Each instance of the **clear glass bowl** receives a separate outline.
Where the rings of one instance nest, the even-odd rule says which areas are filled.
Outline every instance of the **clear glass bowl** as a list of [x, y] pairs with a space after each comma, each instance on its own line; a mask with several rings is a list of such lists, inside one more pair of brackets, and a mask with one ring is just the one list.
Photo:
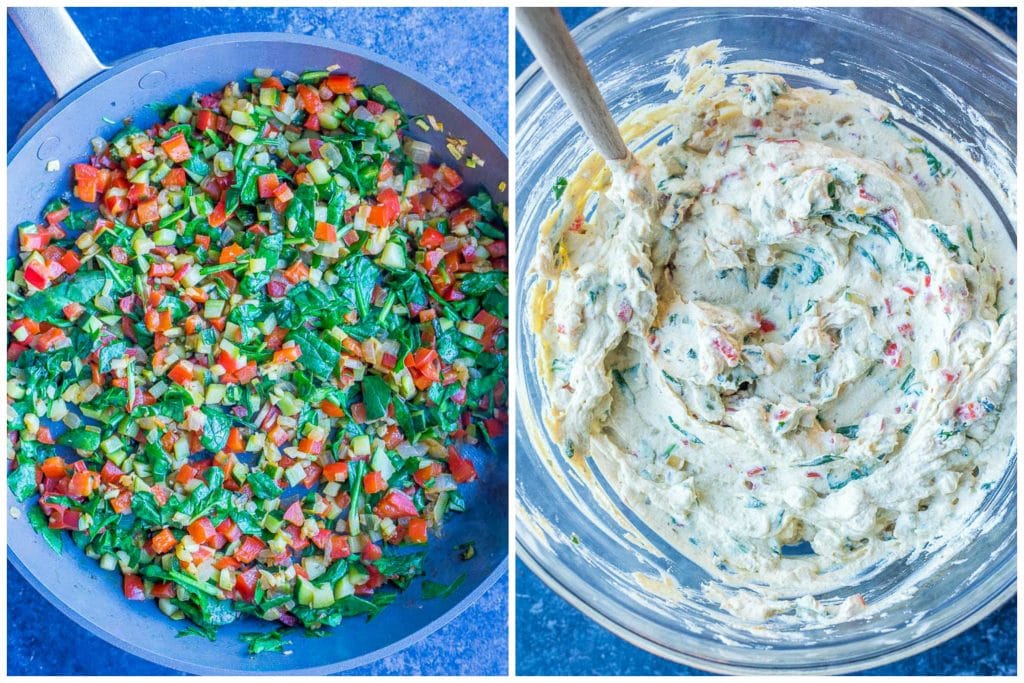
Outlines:
[[[964, 533], [975, 537], [959, 551], [927, 553], [897, 563], [845, 593], [862, 592], [872, 605], [886, 598], [890, 606], [870, 617], [824, 627], [789, 627], [753, 632], [730, 625], [718, 606], [698, 596], [709, 575], [674, 552], [631, 514], [602, 479], [580, 477], [547, 436], [543, 424], [544, 392], [537, 377], [535, 343], [528, 326], [525, 293], [536, 279], [528, 270], [540, 225], [555, 203], [550, 190], [558, 176], [569, 176], [592, 150], [544, 74], [533, 64], [517, 83], [517, 194], [515, 202], [518, 250], [516, 301], [517, 462], [516, 466], [517, 542], [519, 556], [558, 594], [615, 634], [652, 653], [699, 668], [722, 673], [795, 672], [842, 673], [880, 665], [925, 650], [965, 630], [1001, 605], [1014, 593], [1016, 576], [1016, 445], [1012, 446], [1011, 464]], [[573, 33], [617, 121], [640, 105], [668, 101], [673, 95], [665, 91], [670, 55], [717, 37], [729, 49], [727, 63], [759, 59], [758, 70], [785, 72], [821, 57], [822, 79], [786, 76], [795, 85], [834, 86], [828, 77], [853, 80], [861, 90], [902, 108], [957, 141], [956, 146], [924, 130], [930, 144], [942, 146], [984, 188], [1010, 236], [1014, 236], [1016, 169], [1016, 44], [983, 20], [964, 11], [919, 9], [685, 9], [607, 9], [578, 27]], [[666, 599], [652, 582], [640, 588], [632, 573], [672, 578], [690, 597], [682, 601]], [[630, 539], [616, 519], [622, 515], [643, 538]], [[906, 598], [893, 597], [913, 580], [920, 583]], [[987, 171], [972, 171], [963, 151]], [[1005, 412], [1015, 419], [1015, 400]]]

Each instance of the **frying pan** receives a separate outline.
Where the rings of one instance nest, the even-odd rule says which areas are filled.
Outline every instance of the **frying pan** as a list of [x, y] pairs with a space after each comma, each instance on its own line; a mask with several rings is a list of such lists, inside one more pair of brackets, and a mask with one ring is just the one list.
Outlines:
[[[507, 203], [507, 192], [497, 189], [508, 178], [506, 147], [496, 134], [460, 100], [400, 65], [357, 48], [334, 41], [288, 34], [242, 33], [203, 38], [148, 51], [107, 67], [100, 63], [64, 9], [53, 8], [19, 8], [9, 12], [56, 89], [58, 99], [28, 125], [8, 155], [8, 203], [8, 253], [17, 253], [16, 224], [37, 218], [50, 197], [69, 193], [71, 164], [88, 156], [92, 137], [115, 135], [120, 125], [105, 123], [131, 117], [142, 129], [157, 121], [146, 105], [155, 102], [184, 102], [194, 92], [218, 91], [227, 82], [249, 76], [255, 67], [300, 72], [336, 64], [368, 84], [385, 83], [409, 114], [433, 114], [449, 133], [468, 140], [468, 148], [487, 162], [482, 167], [461, 169], [469, 189], [486, 188], [496, 200]], [[65, 538], [63, 556], [57, 557], [27, 523], [25, 514], [8, 515], [8, 557], [24, 577], [58, 609], [99, 637], [138, 656], [169, 667], [197, 674], [328, 674], [363, 665], [396, 652], [430, 635], [473, 603], [506, 571], [508, 542], [508, 486], [507, 437], [496, 441], [497, 456], [477, 447], [468, 451], [480, 471], [480, 481], [466, 486], [467, 512], [453, 517], [427, 548], [427, 577], [445, 584], [464, 574], [466, 579], [449, 598], [422, 600], [418, 581], [370, 623], [361, 618], [347, 620], [326, 637], [308, 640], [299, 629], [289, 633], [291, 655], [268, 653], [252, 658], [237, 637], [240, 632], [272, 629], [272, 625], [245, 617], [222, 629], [216, 643], [198, 637], [175, 638], [186, 622], [173, 622], [160, 613], [154, 601], [128, 602], [123, 598], [118, 572], [103, 571]], [[445, 155], [445, 135], [411, 127], [411, 133]], [[463, 563], [454, 546], [474, 540], [476, 557]], [[58, 173], [45, 170], [50, 160], [60, 161]]]

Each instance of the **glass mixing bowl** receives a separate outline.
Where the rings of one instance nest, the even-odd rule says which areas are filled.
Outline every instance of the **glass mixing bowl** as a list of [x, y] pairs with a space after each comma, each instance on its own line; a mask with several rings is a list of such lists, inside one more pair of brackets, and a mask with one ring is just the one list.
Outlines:
[[[971, 541], [896, 562], [878, 574], [837, 594], [863, 593], [870, 605], [885, 600], [887, 607], [867, 617], [825, 626], [788, 626], [752, 631], [736, 627], [715, 604], [701, 597], [700, 588], [710, 577], [666, 545], [633, 516], [598, 473], [596, 480], [579, 476], [545, 432], [542, 417], [545, 395], [537, 375], [535, 341], [529, 329], [525, 293], [537, 280], [528, 270], [542, 220], [555, 205], [551, 190], [558, 176], [570, 176], [593, 149], [543, 73], [533, 64], [517, 83], [517, 188], [515, 205], [519, 244], [516, 295], [517, 464], [516, 471], [518, 556], [557, 593], [613, 633], [652, 653], [699, 668], [722, 673], [791, 672], [842, 673], [880, 665], [925, 650], [965, 630], [1004, 603], [1016, 589], [1016, 445], [1011, 443], [1010, 466], [963, 532]], [[668, 101], [673, 95], [665, 90], [672, 55], [716, 37], [728, 51], [726, 64], [759, 59], [757, 69], [783, 73], [793, 85], [835, 86], [835, 79], [852, 79], [861, 90], [908, 112], [927, 125], [919, 133], [946, 151], [986, 194], [1015, 244], [1016, 44], [986, 22], [964, 11], [920, 9], [607, 9], [578, 27], [573, 33], [617, 121], [639, 106]], [[823, 58], [818, 77], [795, 74], [814, 58]], [[1015, 419], [1015, 399], [1009, 397], [1004, 419]], [[901, 597], [901, 589], [915, 583], [916, 589]]]

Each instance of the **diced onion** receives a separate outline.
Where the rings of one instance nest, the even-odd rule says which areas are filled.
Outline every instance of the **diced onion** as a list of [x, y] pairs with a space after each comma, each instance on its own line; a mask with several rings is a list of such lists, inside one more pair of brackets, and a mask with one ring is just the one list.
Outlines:
[[414, 163], [419, 164], [428, 163], [432, 152], [432, 148], [430, 144], [411, 138], [407, 138], [404, 144], [404, 148], [407, 155], [411, 158]]

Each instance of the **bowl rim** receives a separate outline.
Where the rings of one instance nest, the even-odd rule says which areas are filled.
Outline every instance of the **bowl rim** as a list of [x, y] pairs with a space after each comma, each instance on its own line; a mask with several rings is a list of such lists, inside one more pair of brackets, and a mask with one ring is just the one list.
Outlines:
[[[997, 573], [996, 578], [1002, 577], [1002, 586], [989, 591], [990, 598], [960, 620], [941, 626], [937, 631], [910, 643], [865, 659], [818, 667], [763, 667], [726, 663], [681, 652], [654, 640], [620, 623], [570, 590], [549, 571], [545, 562], [532, 554], [516, 531], [516, 556], [553, 592], [607, 631], [644, 651], [667, 660], [717, 674], [809, 673], [830, 675], [846, 674], [884, 665], [919, 654], [961, 634], [990, 615], [1009, 601], [1016, 593], [1017, 568], [1014, 561]], [[982, 38], [993, 42], [1006, 51], [1008, 57], [1017, 59], [1017, 41], [981, 15], [962, 7], [890, 8], [889, 11], [914, 11], [940, 15], [945, 14], [961, 22], [964, 29], [977, 31]], [[670, 8], [654, 7], [606, 7], [578, 24], [570, 32], [577, 38], [623, 12], [657, 11]], [[529, 88], [538, 88], [547, 83], [539, 63], [534, 59], [515, 79], [515, 95], [517, 104]], [[1009, 467], [1016, 481], [1016, 456], [1012, 452]], [[516, 484], [516, 517], [524, 512], [518, 501], [519, 488]], [[724, 9], [735, 12], [741, 8], [692, 7], [675, 9]], [[836, 11], [843, 12], [852, 8], [818, 8], [825, 12]], [[533, 448], [532, 439], [526, 436], [527, 447]], [[524, 255], [520, 253], [518, 267], [522, 268]], [[520, 423], [515, 436], [518, 447]], [[521, 399], [518, 385], [516, 403]], [[521, 367], [516, 373], [518, 381], [522, 372]], [[533, 82], [538, 76], [543, 80]], [[549, 557], [558, 558], [554, 552]]]

